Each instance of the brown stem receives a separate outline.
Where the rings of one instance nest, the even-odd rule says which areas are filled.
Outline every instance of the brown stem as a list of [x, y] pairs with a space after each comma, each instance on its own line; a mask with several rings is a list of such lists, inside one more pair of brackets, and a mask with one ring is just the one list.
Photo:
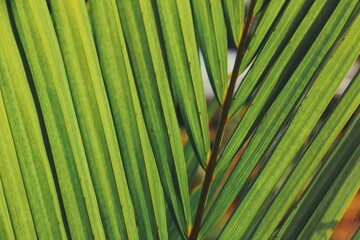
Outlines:
[[231, 77], [229, 86], [226, 95], [222, 110], [219, 124], [217, 130], [213, 147], [209, 161], [206, 170], [205, 177], [202, 188], [199, 202], [196, 214], [194, 225], [189, 238], [191, 240], [196, 240], [199, 234], [200, 230], [206, 202], [213, 177], [214, 171], [217, 163], [217, 159], [219, 155], [221, 143], [223, 138], [224, 132], [225, 127], [228, 119], [228, 115], [233, 98], [234, 91], [236, 82], [239, 72], [240, 66], [244, 56], [247, 36], [248, 36], [252, 20], [252, 16], [256, 0], [252, 0], [250, 7], [250, 9], [243, 34], [240, 43], [237, 53], [234, 66]]

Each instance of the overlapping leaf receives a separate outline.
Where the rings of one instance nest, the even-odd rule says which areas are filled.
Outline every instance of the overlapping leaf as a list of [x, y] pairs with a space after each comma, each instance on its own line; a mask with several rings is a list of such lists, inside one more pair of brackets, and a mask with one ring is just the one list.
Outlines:
[[[213, 102], [222, 105], [227, 88], [227, 32], [237, 46], [243, 34], [246, 1], [224, 0], [191, 1], [102, 0], [93, 2], [45, 0], [14, 0], [0, 3], [0, 238], [9, 239], [19, 238], [130, 239], [187, 239], [192, 229], [192, 218], [198, 207], [201, 185], [195, 187], [190, 196], [188, 189], [199, 165], [206, 169], [210, 146], [207, 115], [200, 71], [196, 35], [215, 95]], [[199, 237], [213, 237], [208, 235], [235, 199], [238, 206], [224, 227], [219, 239], [245, 238], [266, 239], [274, 237], [287, 239], [328, 237], [360, 184], [358, 176], [359, 168], [359, 115], [356, 111], [359, 104], [359, 72], [323, 123], [318, 122], [341, 80], [360, 52], [359, 15], [360, 4], [355, 0], [305, 1], [277, 1], [253, 0], [247, 18], [254, 20], [241, 53], [240, 73], [249, 67], [249, 71], [235, 94], [229, 117], [242, 110], [239, 124], [220, 156], [215, 156], [219, 161], [212, 180], [204, 219], [196, 224], [202, 224]], [[179, 106], [190, 141], [182, 148], [173, 100]], [[229, 177], [226, 171], [239, 148], [245, 149]], [[336, 146], [326, 155], [353, 113], [353, 120]], [[315, 176], [288, 219], [287, 214], [315, 172]], [[261, 163], [261, 168], [249, 185], [249, 176]], [[218, 197], [216, 190], [227, 180]], [[285, 183], [277, 188], [287, 176]]]
[[[313, 234], [317, 234], [316, 228], [321, 228], [324, 230], [317, 232], [326, 237], [331, 232], [345, 208], [358, 189], [359, 185], [359, 179], [358, 175], [359, 169], [359, 153], [360, 149], [358, 140], [360, 136], [360, 116], [358, 112], [353, 120], [349, 125], [339, 142], [335, 145], [331, 155], [326, 159], [325, 163], [321, 168], [300, 200], [292, 213], [280, 230], [280, 232], [276, 234], [276, 238], [295, 238], [300, 235], [309, 237]], [[330, 220], [326, 223], [321, 221], [322, 218]], [[324, 225], [328, 226], [324, 229]]]
[[358, 157], [360, 154], [360, 147], [358, 145], [350, 160], [350, 164], [344, 167], [341, 175], [337, 177], [336, 182], [331, 187], [326, 195], [307, 224], [299, 238], [306, 238], [315, 240], [324, 237], [329, 239], [334, 229], [359, 189], [360, 183], [359, 173], [360, 171], [360, 163], [351, 164], [359, 160]]
[[117, 1], [121, 21], [128, 50], [136, 86], [138, 93], [141, 107], [150, 139], [160, 177], [167, 201], [170, 210], [176, 220], [177, 225], [184, 239], [188, 234], [188, 232], [191, 227], [190, 205], [186, 169], [180, 135], [173, 103], [161, 51], [160, 43], [158, 38], [156, 25], [150, 2], [142, 0], [130, 1]]
[[[261, 1], [257, 1], [254, 11], [254, 15], [259, 15], [259, 23], [257, 24], [253, 34], [252, 34], [247, 50], [244, 55], [244, 58], [240, 66], [240, 72], [244, 71], [254, 59], [257, 53], [261, 50], [261, 46], [266, 43], [266, 41], [270, 34], [269, 32], [272, 28], [277, 19], [279, 19], [281, 16], [283, 8], [285, 8], [286, 4], [286, 0], [279, 1], [270, 1], [266, 6], [266, 7], [260, 15], [257, 11], [262, 5]], [[232, 107], [230, 114], [231, 116], [236, 111], [234, 107]], [[282, 20], [280, 24], [285, 24]], [[291, 18], [288, 20], [291, 21]], [[245, 83], [242, 84], [245, 85]]]
[[[320, 117], [334, 93], [346, 74], [348, 70], [356, 59], [360, 50], [360, 41], [358, 41], [360, 34], [357, 30], [358, 22], [360, 18], [357, 18], [347, 34], [326, 65], [318, 74], [317, 78], [306, 95], [290, 124], [283, 137], [277, 145], [275, 149], [258, 178], [255, 181], [227, 224], [222, 233], [220, 238], [226, 239], [232, 236], [240, 236], [247, 237], [244, 235], [247, 229], [257, 216], [259, 218], [261, 207], [268, 196], [279, 180], [281, 176], [294, 158]], [[331, 75], [333, 81], [327, 81]]]
[[[40, 238], [61, 236], [66, 238], [66, 235], [58, 198], [46, 151], [36, 110], [27, 80], [24, 68], [16, 45], [14, 36], [12, 32], [6, 5], [3, 1], [0, 8], [2, 18], [0, 29], [0, 45], [2, 46], [0, 50], [0, 89], [6, 110], [8, 119], [20, 169], [22, 178], [24, 182], [27, 198], [29, 203], [37, 234]], [[5, 187], [9, 191], [8, 186]]]
[[159, 0], [156, 1], [166, 52], [166, 57], [169, 67], [170, 76], [175, 93], [175, 97], [178, 103], [191, 142], [201, 165], [205, 168], [207, 159], [210, 149], [210, 143], [208, 131], [208, 120], [201, 74], [200, 67], [199, 58], [190, 6], [190, 1], [175, 0], [165, 1]]
[[[102, 219], [107, 224], [104, 224], [106, 237], [111, 239], [130, 238], [134, 239], [137, 235], [137, 230], [133, 207], [128, 189], [117, 139], [111, 111], [106, 92], [94, 44], [89, 20], [84, 2], [72, 1], [56, 1], [50, 1], [51, 9], [54, 17], [54, 21], [66, 69], [70, 87], [80, 128], [97, 198], [99, 202], [99, 208]], [[161, 192], [154, 195], [160, 197], [155, 201], [161, 201]], [[151, 209], [152, 205], [147, 206]]]
[[[7, 206], [6, 206], [10, 216], [13, 229], [13, 234], [18, 237], [36, 238], [36, 231], [28, 201], [27, 202], [25, 187], [23, 182], [19, 165], [13, 140], [10, 129], [9, 122], [8, 122], [4, 104], [0, 90], [0, 130], [1, 134], [0, 141], [0, 175], [2, 184], [4, 191], [4, 196], [7, 201]], [[6, 232], [11, 232], [10, 226], [7, 224]], [[5, 212], [5, 209], [1, 209], [1, 212]], [[5, 222], [3, 227], [6, 227]]]
[[231, 33], [233, 43], [237, 46], [241, 43], [240, 42], [242, 36], [244, 24], [245, 12], [245, 1], [241, 0], [222, 0], [223, 8], [227, 27], [229, 27], [228, 31]]
[[282, 188], [278, 192], [276, 197], [262, 218], [260, 224], [255, 228], [257, 229], [253, 237], [257, 239], [262, 239], [269, 238], [287, 211], [294, 202], [304, 186], [319, 165], [326, 153], [338, 136], [345, 125], [360, 103], [360, 75], [352, 81], [346, 92], [333, 112], [312, 142], [300, 159]]
[[[299, 69], [293, 74], [293, 78], [284, 90], [281, 96], [277, 99], [278, 106], [274, 103], [272, 110], [272, 114], [268, 113], [265, 120], [266, 124], [261, 124], [262, 131], [259, 129], [252, 144], [248, 148], [240, 162], [235, 169], [236, 174], [233, 173], [225, 188], [234, 194], [233, 195], [223, 194], [221, 193], [215, 205], [209, 208], [208, 216], [205, 217], [201, 235], [205, 233], [213, 225], [226, 210], [256, 165], [263, 155], [273, 138], [278, 132], [278, 130], [296, 105], [299, 98], [311, 79], [318, 66], [327, 53], [345, 22], [352, 9], [348, 4], [354, 5], [354, 2], [350, 3], [343, 2], [337, 13], [333, 17], [319, 39], [314, 45]], [[335, 3], [328, 5], [323, 9], [324, 13], [320, 12], [324, 3], [319, 2], [315, 4], [308, 20], [320, 29], [318, 20], [329, 14]], [[306, 36], [309, 42], [308, 35], [304, 35], [309, 26], [305, 18], [296, 33], [291, 44], [302, 39]], [[238, 129], [249, 131], [250, 124], [245, 121], [253, 121], [259, 113], [258, 111], [255, 115], [246, 115]], [[273, 89], [265, 82], [257, 96], [263, 97], [265, 92]], [[299, 58], [298, 54], [293, 53], [295, 45], [289, 45], [285, 51], [292, 54], [294, 58]], [[279, 74], [279, 68], [275, 68], [268, 79], [276, 79], [275, 74]], [[284, 67], [285, 63], [278, 60], [278, 66]], [[238, 134], [244, 141], [246, 140], [246, 135]], [[263, 131], [268, 128], [272, 129], [270, 134]], [[337, 29], [332, 34], [330, 39], [328, 35], [333, 29]], [[282, 56], [285, 60], [287, 56], [283, 53]], [[247, 114], [251, 113], [253, 106], [252, 106]], [[304, 46], [300, 42], [299, 49]], [[242, 142], [238, 138], [236, 143]], [[257, 97], [255, 98], [254, 103], [255, 105]], [[300, 39], [295, 40], [295, 36]], [[242, 126], [244, 120], [246, 124]], [[283, 96], [287, 96], [284, 100]], [[239, 181], [239, 176], [242, 176]]]
[[195, 25], [198, 38], [211, 85], [214, 91], [214, 93], [220, 104], [222, 104], [224, 100], [227, 87], [227, 40], [226, 29], [221, 0], [216, 0], [212, 1], [206, 0], [205, 1], [191, 0], [192, 7]]
[[[303, 20], [292, 37], [290, 41], [275, 62], [268, 73], [264, 76], [260, 87], [250, 104], [250, 106], [225, 148], [220, 157], [217, 171], [220, 171], [228, 166], [232, 158], [240, 147], [250, 135], [274, 100], [281, 88], [292, 75], [299, 63], [313, 42], [309, 39], [314, 39], [323, 26], [319, 23], [325, 23], [328, 18], [324, 18], [324, 11], [326, 15], [329, 7], [331, 8], [335, 3], [315, 2], [308, 14]], [[259, 80], [264, 66], [260, 65], [258, 69], [255, 62], [245, 80], [255, 74]], [[269, 57], [268, 52], [262, 51], [258, 58], [266, 61], [262, 56]], [[270, 47], [273, 43], [274, 39], [270, 38], [267, 43]], [[281, 20], [287, 22], [288, 16], [284, 15]], [[291, 10], [289, 14], [299, 14]], [[236, 104], [236, 96], [233, 103]], [[241, 89], [245, 86], [240, 86]]]
[[[352, 12], [350, 8], [341, 8], [340, 6], [338, 10], [328, 22], [321, 35], [318, 38], [302, 62], [280, 94], [269, 111], [263, 123], [260, 124], [259, 128], [255, 133], [252, 139], [232, 173], [223, 190], [226, 194], [219, 196], [209, 215], [205, 221], [203, 228], [206, 229], [209, 224], [223, 214], [237, 194], [242, 187], [246, 180], [260, 160], [286, 121], [297, 104], [299, 99], [313, 76], [323, 59], [318, 56], [325, 57], [333, 44], [346, 21], [338, 21], [343, 15], [348, 16]], [[243, 129], [249, 115], [244, 115], [245, 117], [239, 126]], [[262, 91], [269, 91], [265, 84], [259, 93], [260, 97], [264, 95]], [[333, 31], [330, 38], [327, 32], [330, 28]], [[254, 98], [254, 105], [256, 104], [257, 98]], [[253, 113], [251, 108], [247, 114]], [[252, 115], [253, 118], [257, 115]]]
[[[261, 53], [257, 57], [250, 70], [241, 83], [235, 95], [230, 111], [231, 116], [243, 106], [254, 91], [257, 85], [261, 83], [279, 56], [287, 45], [290, 39], [299, 25], [300, 22], [304, 20], [305, 15], [312, 3], [312, 2], [302, 0], [300, 1], [291, 1], [286, 7], [270, 36], [262, 48]], [[240, 69], [241, 73], [250, 63], [253, 59], [264, 38], [275, 20], [281, 9], [285, 5], [284, 1], [279, 2], [271, 1], [271, 2], [263, 15], [246, 52]]]
[[165, 203], [163, 199], [161, 184], [155, 162], [139, 101], [127, 51], [124, 38], [120, 19], [115, 1], [98, 1], [90, 6], [90, 10], [97, 48], [99, 53], [100, 62], [114, 118], [123, 160], [138, 221], [140, 225], [139, 231], [139, 235], [145, 238], [150, 237], [163, 239], [167, 237], [166, 221], [165, 216]]
[[75, 238], [85, 238], [94, 237], [103, 238], [105, 236], [97, 199], [93, 185], [75, 112], [64, 65], [60, 50], [47, 5], [45, 1], [30, 0], [26, 1], [11, 1], [11, 6], [13, 11], [16, 24], [29, 66], [39, 100], [49, 139], [54, 162], [71, 234]]

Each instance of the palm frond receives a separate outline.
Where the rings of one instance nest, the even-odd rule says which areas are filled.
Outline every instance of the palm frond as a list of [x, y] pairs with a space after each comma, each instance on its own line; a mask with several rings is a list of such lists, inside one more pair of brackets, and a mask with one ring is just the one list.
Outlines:
[[[360, 3], [355, 0], [306, 1], [224, 0], [203, 1], [189, 0], [123, 0], [74, 1], [40, 0], [14, 0], [0, 2], [0, 239], [86, 239], [90, 238], [111, 239], [328, 239], [359, 187], [359, 131], [360, 73], [358, 68], [343, 92], [335, 94], [360, 53]], [[228, 73], [228, 44], [237, 48], [233, 71]], [[208, 75], [214, 95], [213, 99], [206, 99], [202, 80]], [[204, 60], [204, 72], [201, 72], [201, 54]]]

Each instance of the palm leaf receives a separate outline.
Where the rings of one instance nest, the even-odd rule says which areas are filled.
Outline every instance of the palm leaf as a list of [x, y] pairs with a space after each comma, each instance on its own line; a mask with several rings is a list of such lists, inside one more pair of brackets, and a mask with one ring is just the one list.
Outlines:
[[[10, 23], [6, 17], [2, 20], [1, 35], [4, 36], [1, 40], [1, 45], [5, 47], [1, 49], [0, 58], [2, 68], [0, 84], [0, 88], [3, 94], [3, 98], [18, 159], [22, 177], [24, 182], [27, 196], [36, 228], [39, 233], [39, 237], [51, 236], [54, 237], [59, 235], [65, 237], [66, 235], [54, 182], [39, 123], [36, 113], [36, 109], [33, 101], [19, 53], [16, 48], [15, 38], [12, 33]], [[2, 4], [1, 8], [5, 17], [7, 14], [5, 4]]]
[[[247, 147], [237, 166], [236, 166], [222, 191], [228, 193], [224, 195], [219, 195], [216, 205], [213, 206], [210, 216], [205, 221], [210, 223], [212, 219], [216, 219], [225, 211], [237, 194], [257, 164], [259, 163], [274, 139], [283, 126], [295, 107], [313, 76], [316, 72], [318, 67], [322, 68], [321, 58], [317, 56], [325, 57], [328, 53], [335, 41], [343, 36], [338, 36], [346, 21], [339, 22], [337, 18], [342, 18], [343, 14], [348, 16], [352, 13], [352, 9], [348, 7], [348, 5], [343, 3], [334, 14], [332, 18], [324, 28], [323, 33], [317, 39], [313, 46], [309, 51], [300, 65], [286, 85], [275, 102], [272, 107], [268, 112], [265, 121], [259, 127], [252, 138], [250, 143]], [[237, 129], [242, 130], [248, 118], [251, 119], [255, 115], [247, 115], [252, 113], [251, 108], [240, 124]], [[259, 96], [263, 96], [262, 91], [267, 91], [267, 84], [259, 92]], [[332, 31], [331, 37], [327, 34], [330, 28]], [[255, 104], [257, 98], [254, 98], [254, 106]], [[235, 131], [233, 138], [237, 135]], [[206, 229], [206, 222], [204, 227]]]
[[321, 161], [324, 157], [327, 151], [331, 146], [351, 116], [355, 111], [360, 101], [360, 95], [358, 94], [360, 90], [360, 74], [358, 77], [352, 81], [346, 92], [326, 122], [303, 154], [286, 181], [286, 182], [279, 191], [276, 197], [264, 216], [262, 217], [261, 222], [256, 228], [258, 229], [253, 237], [256, 238], [269, 238], [272, 233], [283, 217], [301, 192], [301, 190], [306, 184], [319, 165], [321, 165]]
[[[299, 236], [300, 232], [304, 236], [309, 236], [320, 233], [324, 237], [330, 233], [338, 221], [341, 214], [358, 189], [359, 185], [358, 180], [358, 176], [354, 176], [358, 173], [359, 165], [358, 159], [359, 153], [359, 144], [357, 140], [359, 137], [359, 115], [358, 112], [350, 124], [340, 141], [335, 146], [333, 151], [312, 181], [309, 187], [303, 196], [299, 201], [298, 206], [292, 213], [292, 214], [286, 221], [282, 230], [276, 235], [279, 237], [286, 237]], [[296, 224], [296, 228], [291, 224]]]
[[[360, 5], [356, 0], [304, 1], [227, 0], [187, 1], [135, 0], [131, 1], [105, 0], [96, 1], [14, 0], [0, 2], [0, 138], [0, 238], [105, 239], [308, 239], [329, 238], [359, 186], [359, 130], [360, 76], [358, 68], [343, 92], [334, 94], [360, 53], [359, 15]], [[213, 100], [205, 98], [199, 61], [201, 51], [214, 94]], [[227, 77], [227, 42], [238, 47], [232, 73]], [[206, 110], [206, 100], [211, 103]]]
[[1, 209], [0, 216], [0, 237], [4, 239], [15, 239], [15, 238], [11, 221], [8, 209], [8, 205], [5, 198], [5, 195], [1, 180], [0, 181], [0, 211]]
[[224, 14], [227, 26], [230, 26], [232, 39], [233, 43], [237, 46], [241, 43], [240, 42], [242, 36], [244, 24], [245, 12], [245, 2], [243, 1], [229, 0], [224, 0], [222, 1], [223, 5]]
[[90, 173], [78, 124], [73, 104], [63, 61], [58, 43], [48, 10], [45, 2], [41, 1], [33, 1], [11, 1], [11, 5], [14, 15], [16, 24], [36, 88], [45, 122], [61, 191], [64, 201], [65, 208], [68, 218], [70, 230], [73, 236], [80, 237], [78, 238], [93, 236], [104, 237], [104, 231], [102, 223], [97, 200]]
[[227, 89], [227, 59], [226, 55], [227, 43], [226, 29], [221, 0], [209, 1], [201, 1], [191, 0], [192, 7], [195, 25], [200, 47], [203, 55], [209, 78], [213, 90], [220, 104], [222, 104], [225, 98], [225, 93]]
[[156, 1], [158, 13], [159, 14], [166, 51], [167, 60], [169, 67], [170, 75], [175, 94], [176, 100], [178, 101], [182, 116], [184, 120], [190, 140], [197, 156], [202, 166], [205, 167], [210, 147], [210, 142], [208, 134], [208, 124], [206, 107], [198, 54], [191, 13], [190, 3], [186, 1], [161, 1]]
[[[86, 8], [84, 3], [69, 1], [50, 1], [50, 5], [53, 13], [55, 25], [65, 65], [76, 112], [92, 177], [94, 183], [94, 187], [99, 203], [101, 216], [104, 223], [105, 233], [108, 238], [126, 238], [126, 236], [133, 238], [136, 236], [136, 227], [132, 204], [129, 196], [125, 179], [116, 179], [113, 174], [114, 169], [124, 175], [123, 167], [118, 165], [122, 161], [110, 108], [108, 101], [94, 44], [89, 19], [86, 12]], [[121, 209], [121, 205], [128, 206]]]
[[[157, 170], [155, 164], [152, 150], [150, 144], [148, 135], [145, 129], [145, 124], [141, 110], [137, 92], [135, 86], [121, 25], [120, 19], [115, 1], [98, 1], [91, 6], [90, 10], [93, 28], [103, 74], [114, 119], [123, 161], [132, 199], [139, 224], [139, 235], [144, 237], [163, 238], [167, 235], [166, 226], [165, 212], [163, 195]], [[129, 223], [130, 227], [134, 227], [134, 224]]]
[[146, 1], [117, 1], [119, 12], [132, 66], [135, 81], [147, 129], [156, 161], [160, 177], [167, 201], [171, 211], [175, 218], [183, 237], [187, 236], [191, 226], [189, 194], [183, 152], [180, 139], [180, 132], [177, 126], [177, 121], [162, 55], [159, 49], [161, 49], [159, 41], [157, 37], [155, 20], [151, 8], [150, 3]]
[[[267, 41], [264, 44], [261, 50], [261, 54], [257, 57], [250, 70], [242, 81], [235, 95], [230, 111], [230, 115], [232, 115], [243, 106], [254, 91], [256, 86], [260, 84], [266, 76], [274, 63], [275, 63], [291, 38], [300, 41], [302, 38], [292, 36], [302, 21], [309, 21], [307, 27], [309, 27], [315, 16], [304, 18], [311, 5], [309, 1], [302, 0], [300, 1], [290, 1], [287, 5], [282, 2], [277, 2], [271, 1], [268, 6], [261, 19], [258, 28], [255, 30], [254, 37], [252, 38], [240, 69], [242, 71], [248, 66], [253, 59], [267, 33], [275, 20], [279, 11], [280, 11], [283, 6], [285, 9], [282, 14], [278, 14], [280, 19], [279, 20]], [[317, 7], [319, 7], [325, 3], [316, 3]], [[317, 11], [321, 10], [313, 7]], [[306, 32], [302, 32], [304, 35]]]
[[[258, 216], [260, 207], [264, 202], [271, 191], [275, 186], [295, 155], [300, 149], [303, 142], [309, 135], [316, 122], [320, 117], [337, 88], [346, 74], [347, 70], [355, 61], [360, 50], [360, 44], [355, 43], [358, 32], [356, 29], [356, 22], [349, 31], [347, 36], [329, 61], [319, 74], [317, 80], [313, 84], [302, 102], [285, 134], [277, 145], [275, 149], [255, 183], [251, 186], [251, 190], [246, 196], [239, 206], [223, 231], [221, 237], [225, 238], [236, 235], [242, 237], [249, 224], [254, 217]], [[249, 205], [259, 204], [259, 208], [250, 208]], [[326, 81], [331, 73], [333, 81]], [[241, 222], [241, 229], [237, 226]], [[342, 65], [336, 65], [341, 61]], [[356, 51], [352, 50], [354, 45]], [[296, 137], [297, 141], [293, 142]], [[268, 179], [271, 175], [271, 180]], [[335, 68], [337, 72], [334, 72]]]
[[[0, 129], [2, 136], [0, 139], [0, 175], [5, 197], [7, 199], [6, 203], [13, 227], [13, 231], [15, 236], [31, 238], [36, 238], [36, 232], [29, 204], [26, 196], [26, 192], [19, 165], [13, 140], [2, 97], [1, 95], [0, 102]], [[11, 231], [7, 223], [7, 232]], [[5, 209], [1, 208], [1, 212], [6, 212]], [[15, 184], [16, 188], [12, 188]]]

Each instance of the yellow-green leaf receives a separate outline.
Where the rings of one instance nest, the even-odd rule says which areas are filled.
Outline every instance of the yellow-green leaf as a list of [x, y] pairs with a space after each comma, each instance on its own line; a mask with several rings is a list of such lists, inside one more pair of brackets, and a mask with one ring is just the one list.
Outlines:
[[192, 8], [196, 30], [202, 54], [203, 55], [210, 82], [216, 96], [221, 106], [225, 98], [225, 93], [227, 89], [227, 35], [221, 0], [205, 0], [201, 1], [197, 0], [191, 0]]
[[188, 134], [196, 155], [202, 166], [205, 168], [207, 159], [210, 149], [210, 143], [208, 131], [208, 120], [204, 92], [200, 67], [199, 58], [190, 6], [190, 2], [181, 0], [171, 0], [167, 1], [157, 0], [156, 2], [161, 24], [162, 33], [166, 51], [166, 59], [168, 62], [171, 82], [175, 92], [175, 96], [179, 106]]

